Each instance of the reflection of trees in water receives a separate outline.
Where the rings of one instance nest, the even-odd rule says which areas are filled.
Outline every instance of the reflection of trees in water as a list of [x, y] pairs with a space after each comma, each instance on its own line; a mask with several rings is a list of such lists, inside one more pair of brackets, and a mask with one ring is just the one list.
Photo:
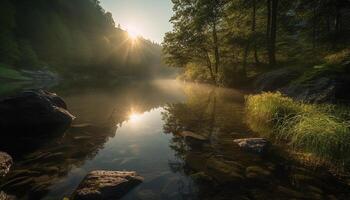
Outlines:
[[[15, 194], [22, 198], [31, 199], [39, 199], [45, 196], [49, 191], [51, 186], [61, 181], [74, 168], [78, 168], [84, 164], [86, 160], [93, 159], [109, 138], [114, 137], [117, 129], [124, 121], [128, 120], [128, 116], [131, 109], [136, 109], [139, 114], [160, 106], [165, 102], [170, 101], [177, 98], [173, 94], [169, 95], [168, 91], [159, 88], [152, 84], [144, 83], [139, 84], [134, 84], [128, 87], [124, 86], [116, 90], [111, 88], [107, 90], [103, 89], [92, 89], [80, 90], [74, 89], [73, 92], [66, 91], [63, 96], [74, 114], [78, 117], [75, 123], [77, 126], [70, 129], [63, 134], [49, 137], [44, 140], [38, 141], [34, 138], [26, 142], [38, 144], [34, 148], [26, 149], [22, 152], [16, 152], [19, 156], [20, 160], [15, 159], [15, 167], [6, 179], [1, 187], [9, 193]], [[18, 142], [16, 139], [12, 141], [5, 141], [9, 144]], [[19, 150], [9, 148], [9, 153]]]
[[[236, 95], [222, 89], [188, 87], [186, 92], [187, 100], [183, 103], [168, 104], [163, 115], [164, 123], [164, 133], [173, 134], [169, 147], [175, 151], [176, 161], [169, 161], [169, 165], [172, 170], [189, 176], [195, 183], [199, 199], [288, 199], [305, 197], [312, 199], [319, 195], [320, 199], [330, 196], [343, 199], [349, 195], [349, 187], [338, 181], [329, 173], [321, 169], [308, 169], [284, 157], [278, 152], [272, 152], [267, 156], [260, 156], [244, 152], [234, 146], [233, 139], [247, 136], [248, 130], [243, 123], [243, 115], [242, 96]], [[183, 138], [178, 135], [182, 131], [191, 131], [197, 134], [201, 134], [210, 138], [210, 143], [199, 149], [188, 147]], [[310, 187], [322, 191], [321, 194], [317, 194]]]
[[[188, 160], [193, 153], [198, 153], [201, 155], [212, 155], [216, 151], [213, 147], [213, 143], [216, 143], [217, 135], [224, 133], [229, 133], [232, 131], [246, 130], [244, 125], [242, 122], [243, 109], [242, 104], [243, 96], [234, 91], [219, 88], [190, 85], [185, 90], [187, 100], [183, 103], [168, 104], [162, 114], [165, 123], [163, 127], [165, 133], [169, 134], [173, 134], [170, 144], [170, 148], [174, 150], [177, 159], [169, 162], [170, 169], [174, 172], [182, 173], [186, 175], [191, 176], [199, 171], [193, 171], [193, 166], [188, 167], [192, 160]], [[211, 142], [206, 148], [196, 149], [190, 148], [179, 134], [181, 131], [191, 131], [209, 138]], [[211, 192], [215, 192], [213, 185], [204, 183], [204, 184], [196, 182], [196, 186], [191, 189], [197, 191], [198, 197], [201, 199]], [[198, 164], [204, 167], [205, 159], [209, 159], [205, 156], [203, 156], [203, 159], [198, 159]]]

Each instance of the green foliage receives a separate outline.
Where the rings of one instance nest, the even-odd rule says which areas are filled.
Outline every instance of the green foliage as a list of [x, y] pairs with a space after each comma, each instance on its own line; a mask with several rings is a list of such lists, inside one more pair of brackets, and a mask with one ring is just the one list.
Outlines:
[[[347, 47], [349, 43], [349, 24], [345, 22], [348, 17], [346, 13], [350, 11], [350, 3], [344, 0], [336, 1], [310, 1], [304, 0], [298, 1], [276, 0], [261, 1], [255, 0], [233, 0], [229, 1], [221, 0], [174, 0], [174, 15], [171, 19], [173, 30], [167, 34], [163, 42], [165, 59], [170, 66], [183, 67], [190, 63], [194, 63], [198, 66], [208, 68], [215, 83], [220, 84], [245, 83], [251, 71], [265, 71], [258, 69], [266, 66], [275, 67], [275, 57], [278, 63], [288, 63], [296, 65], [306, 65], [311, 66], [323, 62], [322, 59], [326, 52], [331, 52]], [[337, 56], [345, 56], [346, 52], [342, 54]]]
[[47, 68], [60, 73], [65, 77], [74, 79], [99, 78], [107, 74], [104, 78], [112, 78], [116, 76], [128, 76], [132, 75], [146, 77], [159, 73], [165, 73], [169, 71], [162, 70], [161, 57], [161, 46], [139, 37], [138, 41], [132, 41], [129, 37], [127, 32], [115, 27], [115, 23], [111, 14], [103, 10], [98, 1], [94, 0], [74, 0], [36, 1], [30, 0], [25, 2], [14, 0], [4, 0], [1, 5], [0, 10], [0, 62], [22, 69], [34, 69]]
[[350, 142], [350, 124], [349, 120], [350, 114], [350, 109], [345, 107], [340, 108], [333, 105], [325, 105], [309, 104], [295, 101], [290, 98], [286, 97], [279, 93], [264, 93], [257, 95], [247, 96], [246, 107], [247, 121], [252, 130], [256, 132], [279, 142], [287, 142], [294, 150], [312, 154], [316, 157], [327, 161], [331, 161], [340, 164], [349, 164]]

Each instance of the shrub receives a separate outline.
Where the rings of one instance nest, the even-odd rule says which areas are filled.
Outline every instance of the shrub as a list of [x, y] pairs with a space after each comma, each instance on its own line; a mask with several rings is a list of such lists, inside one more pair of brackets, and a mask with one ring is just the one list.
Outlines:
[[287, 142], [295, 151], [299, 151], [311, 154], [320, 159], [339, 163], [345, 163], [350, 157], [350, 132], [349, 109], [345, 107], [339, 108], [338, 106], [330, 105], [307, 104], [302, 102], [298, 102], [286, 97], [279, 93], [261, 93], [263, 94], [247, 96], [246, 107], [247, 121], [252, 130], [266, 137], [268, 137], [278, 142]]

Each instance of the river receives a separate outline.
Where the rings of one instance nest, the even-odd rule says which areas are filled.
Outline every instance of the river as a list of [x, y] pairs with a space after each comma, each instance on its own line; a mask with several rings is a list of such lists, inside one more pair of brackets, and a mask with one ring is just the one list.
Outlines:
[[[172, 80], [158, 80], [135, 82], [112, 87], [55, 87], [49, 89], [65, 99], [70, 112], [77, 117], [72, 127], [63, 134], [39, 142], [34, 146], [26, 143], [16, 144], [16, 141], [8, 142], [4, 149], [15, 157], [15, 165], [2, 186], [3, 190], [22, 199], [30, 199], [61, 200], [70, 195], [89, 171], [96, 170], [123, 170], [136, 171], [145, 178], [144, 182], [125, 196], [123, 200], [184, 199], [347, 199], [350, 189], [349, 185], [337, 179], [325, 170], [309, 168], [288, 158], [281, 147], [273, 147], [268, 155], [258, 155], [242, 151], [233, 143], [233, 139], [257, 136], [252, 133], [244, 122], [244, 94], [238, 90], [221, 88], [205, 85], [179, 82]], [[198, 150], [190, 148], [177, 133], [183, 131], [192, 131], [210, 138], [210, 143]]]

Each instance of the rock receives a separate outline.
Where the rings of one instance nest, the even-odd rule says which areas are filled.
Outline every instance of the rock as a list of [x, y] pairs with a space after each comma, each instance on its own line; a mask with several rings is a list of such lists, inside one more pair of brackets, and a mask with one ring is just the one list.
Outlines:
[[266, 152], [268, 148], [269, 143], [266, 139], [262, 138], [248, 138], [244, 139], [238, 139], [234, 140], [234, 143], [238, 144], [239, 147], [247, 151], [255, 153], [262, 154]]
[[56, 94], [47, 92], [43, 90], [29, 90], [21, 93], [15, 96], [4, 98], [0, 100], [0, 126], [1, 130], [11, 133], [18, 133], [22, 135], [26, 133], [46, 134], [59, 131], [62, 132], [68, 128], [75, 117], [68, 112], [66, 103], [58, 96]]
[[179, 135], [183, 137], [185, 140], [186, 144], [190, 146], [191, 147], [197, 148], [202, 147], [202, 145], [209, 142], [209, 139], [199, 134], [194, 133], [190, 131], [184, 131], [179, 134]]
[[339, 76], [337, 77], [316, 77], [310, 80], [298, 83], [292, 84], [288, 86], [281, 89], [281, 92], [286, 95], [292, 97], [297, 100], [314, 103], [323, 103], [327, 102], [331, 103], [335, 103], [344, 101], [345, 102], [350, 100], [350, 95], [346, 92], [348, 88], [347, 88], [350, 83], [350, 79]]
[[11, 195], [8, 195], [2, 191], [0, 191], [0, 200], [16, 200], [16, 197]]
[[13, 163], [12, 157], [6, 153], [4, 152], [0, 152], [0, 178], [5, 176], [9, 171]]
[[277, 70], [276, 70], [265, 73], [259, 76], [254, 83], [254, 86], [258, 92], [266, 91], [274, 91], [283, 87], [287, 85], [293, 80], [300, 76], [301, 74], [300, 72], [294, 69], [290, 68], [282, 68]]
[[92, 171], [87, 175], [75, 191], [72, 196], [72, 200], [92, 200], [99, 199], [103, 200], [116, 199], [120, 198], [132, 189], [139, 184], [143, 182], [143, 178], [139, 176], [136, 172], [118, 171]]
[[246, 168], [246, 177], [252, 179], [257, 179], [261, 180], [265, 179], [271, 175], [271, 173], [270, 171], [259, 166], [251, 166]]
[[242, 170], [237, 166], [226, 163], [223, 160], [213, 157], [209, 159], [208, 158], [207, 164], [206, 173], [210, 176], [214, 178], [217, 182], [222, 183], [241, 183], [244, 178], [242, 175]]
[[200, 184], [204, 185], [202, 184], [207, 184], [212, 185], [214, 182], [213, 178], [209, 176], [204, 172], [197, 172], [199, 173], [191, 174], [190, 176], [192, 180], [196, 183]]

